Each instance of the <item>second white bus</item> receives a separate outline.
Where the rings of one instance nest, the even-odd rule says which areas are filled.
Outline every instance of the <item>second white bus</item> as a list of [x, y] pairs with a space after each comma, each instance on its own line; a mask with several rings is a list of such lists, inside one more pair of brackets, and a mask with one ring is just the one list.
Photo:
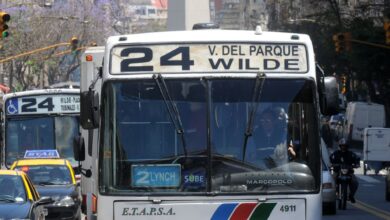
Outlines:
[[20, 92], [10, 93], [3, 96], [4, 107], [3, 112], [3, 141], [2, 168], [9, 169], [13, 162], [24, 157], [26, 150], [57, 149], [61, 157], [69, 160], [74, 168], [78, 167], [78, 162], [74, 159], [73, 146], [74, 137], [78, 135], [79, 131], [80, 99], [80, 90], [71, 88], [64, 88], [60, 89], [54, 89], [32, 90]]

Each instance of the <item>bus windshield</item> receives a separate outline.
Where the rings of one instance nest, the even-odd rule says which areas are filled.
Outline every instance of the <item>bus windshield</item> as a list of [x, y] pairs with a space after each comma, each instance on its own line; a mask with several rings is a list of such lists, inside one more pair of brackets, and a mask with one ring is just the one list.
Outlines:
[[315, 82], [305, 79], [277, 79], [269, 78], [247, 79], [230, 78], [190, 79], [161, 79], [106, 82], [102, 96], [102, 132], [103, 136], [100, 153], [100, 193], [115, 194], [175, 194], [179, 193], [204, 194], [258, 194], [309, 193], [318, 192], [320, 188], [320, 154], [319, 139], [317, 126], [318, 122], [315, 98]]
[[23, 158], [26, 150], [53, 149], [57, 149], [61, 157], [69, 160], [73, 164], [75, 164], [73, 149], [73, 142], [75, 135], [77, 135], [79, 131], [79, 127], [78, 116], [71, 115], [73, 116], [59, 116], [25, 117], [27, 116], [19, 117], [11, 117], [7, 118], [6, 127], [6, 147], [5, 145], [6, 163], [8, 167], [17, 159]]

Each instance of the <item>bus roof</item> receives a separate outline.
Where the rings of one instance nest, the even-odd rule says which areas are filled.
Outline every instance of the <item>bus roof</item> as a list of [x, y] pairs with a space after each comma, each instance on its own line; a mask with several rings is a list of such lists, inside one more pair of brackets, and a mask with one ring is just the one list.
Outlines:
[[241, 42], [249, 42], [253, 41], [258, 42], [280, 42], [280, 43], [293, 41], [303, 43], [311, 43], [310, 36], [304, 34], [277, 32], [261, 32], [241, 30], [230, 30], [210, 29], [205, 30], [183, 31], [158, 32], [144, 33], [140, 34], [124, 35], [112, 36], [108, 38], [107, 43], [108, 47], [110, 47], [114, 44], [145, 43], [159, 43], [182, 42]]
[[4, 101], [10, 98], [15, 97], [20, 97], [32, 95], [39, 95], [58, 94], [79, 94], [80, 92], [80, 90], [78, 89], [63, 88], [59, 89], [48, 89], [30, 90], [18, 92], [15, 92], [7, 94], [4, 95], [3, 98]]
[[93, 46], [86, 48], [86, 50], [84, 52], [84, 54], [92, 53], [96, 51], [99, 52], [104, 52], [105, 48], [104, 46]]

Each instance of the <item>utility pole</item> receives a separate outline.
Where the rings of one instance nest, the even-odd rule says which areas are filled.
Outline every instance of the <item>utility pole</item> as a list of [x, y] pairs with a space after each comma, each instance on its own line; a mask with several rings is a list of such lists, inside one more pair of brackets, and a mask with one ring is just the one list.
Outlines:
[[209, 0], [169, 0], [168, 14], [167, 27], [169, 31], [186, 30], [191, 30], [193, 25], [197, 23], [210, 23], [210, 11]]

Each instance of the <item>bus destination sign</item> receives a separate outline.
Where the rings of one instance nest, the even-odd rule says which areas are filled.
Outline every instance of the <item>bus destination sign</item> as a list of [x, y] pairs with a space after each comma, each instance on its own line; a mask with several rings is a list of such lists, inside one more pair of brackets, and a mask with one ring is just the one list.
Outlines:
[[63, 113], [80, 113], [80, 98], [78, 94], [62, 94], [60, 95], [39, 95], [35, 96], [15, 97], [6, 100], [6, 104], [5, 106], [7, 115], [35, 114], [40, 114]]
[[243, 44], [191, 44], [128, 46], [119, 46], [112, 49], [111, 64], [110, 74], [130, 74], [150, 72], [167, 73], [175, 73], [192, 72], [196, 73], [217, 72], [255, 72], [278, 73], [308, 73], [308, 65], [307, 50], [304, 44], [283, 43], [277, 44], [276, 43], [270, 44], [266, 43], [262, 44]]

